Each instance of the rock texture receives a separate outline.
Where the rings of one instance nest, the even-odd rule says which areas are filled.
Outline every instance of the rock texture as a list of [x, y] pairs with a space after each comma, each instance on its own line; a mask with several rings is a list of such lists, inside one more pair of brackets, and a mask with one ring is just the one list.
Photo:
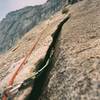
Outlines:
[[70, 8], [71, 16], [71, 17], [64, 25], [62, 29], [61, 35], [56, 46], [55, 53], [53, 60], [52, 69], [49, 75], [48, 80], [46, 83], [43, 94], [41, 95], [40, 100], [100, 100], [100, 9], [100, 0], [85, 0], [81, 2], [74, 5]]
[[48, 18], [63, 7], [65, 5], [63, 4], [68, 4], [68, 0], [48, 0], [47, 3], [46, 3], [42, 5], [31, 7], [33, 6], [26, 7], [22, 9], [9, 13], [8, 14], [0, 23], [0, 52], [4, 52], [6, 51], [13, 46], [18, 39], [19, 39], [27, 32], [33, 27], [41, 21]]

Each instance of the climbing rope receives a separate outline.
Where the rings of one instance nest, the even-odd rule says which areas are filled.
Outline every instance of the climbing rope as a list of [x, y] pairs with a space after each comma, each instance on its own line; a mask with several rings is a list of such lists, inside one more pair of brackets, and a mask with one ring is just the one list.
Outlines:
[[[22, 68], [24, 64], [25, 64], [32, 53], [38, 43], [42, 36], [44, 32], [42, 32], [46, 29], [45, 27], [42, 31], [41, 33], [40, 31], [40, 36], [38, 38], [36, 42], [33, 46], [30, 51], [26, 56], [18, 67], [18, 68], [14, 74], [11, 78], [8, 84], [9, 84], [10, 88], [12, 86], [16, 77]], [[7, 100], [7, 96], [5, 94], [2, 98], [2, 100]]]
[[[42, 31], [41, 33], [35, 44], [33, 46], [29, 53], [28, 53], [22, 62], [19, 66], [15, 73], [9, 82], [9, 85], [12, 85], [14, 81], [14, 80], [19, 72], [22, 68], [22, 67], [25, 63], [26, 61], [27, 63], [27, 60], [30, 56], [38, 43], [43, 33]], [[43, 31], [44, 31], [44, 30], [43, 29]]]

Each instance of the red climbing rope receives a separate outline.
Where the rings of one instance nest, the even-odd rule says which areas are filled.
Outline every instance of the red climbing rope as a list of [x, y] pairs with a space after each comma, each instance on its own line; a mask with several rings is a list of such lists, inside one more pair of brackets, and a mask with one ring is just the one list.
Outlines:
[[[20, 64], [21, 65], [18, 65], [17, 69], [18, 68], [14, 74], [11, 78], [8, 84], [10, 85], [8, 86], [12, 86], [16, 77], [22, 68], [23, 66], [27, 61], [27, 60], [30, 56], [33, 51], [38, 43], [43, 33], [43, 31], [47, 28], [44, 28], [40, 34], [40, 35], [36, 42], [33, 46], [30, 51], [23, 60]], [[7, 100], [7, 97], [5, 93], [2, 98], [2, 100]]]

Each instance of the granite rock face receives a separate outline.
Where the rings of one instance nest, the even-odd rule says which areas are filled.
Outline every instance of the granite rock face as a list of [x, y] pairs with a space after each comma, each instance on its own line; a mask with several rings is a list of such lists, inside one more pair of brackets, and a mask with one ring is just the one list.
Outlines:
[[0, 23], [0, 52], [4, 52], [11, 48], [15, 43], [18, 39], [19, 39], [27, 32], [37, 24], [41, 21], [42, 21], [48, 18], [63, 7], [66, 4], [68, 4], [68, 0], [48, 0], [45, 4], [37, 6], [32, 6], [26, 7], [22, 9], [8, 13], [6, 17], [6, 18], [3, 19]]
[[72, 6], [70, 10], [71, 14], [71, 18], [65, 23], [62, 29], [61, 35], [56, 46], [55, 52], [53, 60], [52, 69], [50, 72], [49, 76], [45, 85], [44, 91], [40, 98], [40, 100], [100, 100], [100, 9], [100, 0], [85, 0]]

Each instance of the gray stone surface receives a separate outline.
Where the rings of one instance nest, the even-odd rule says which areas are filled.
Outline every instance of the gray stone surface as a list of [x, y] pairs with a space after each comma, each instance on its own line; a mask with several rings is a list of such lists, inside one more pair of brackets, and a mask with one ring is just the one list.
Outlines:
[[18, 39], [19, 39], [27, 32], [37, 24], [41, 21], [46, 19], [50, 17], [53, 14], [59, 10], [65, 5], [63, 4], [67, 4], [68, 3], [67, 1], [69, 0], [48, 0], [47, 3], [46, 3], [42, 5], [32, 7], [34, 6], [32, 6], [26, 7], [22, 9], [8, 13], [6, 17], [6, 18], [3, 19], [0, 23], [0, 52], [4, 52], [6, 51], [13, 46]]

